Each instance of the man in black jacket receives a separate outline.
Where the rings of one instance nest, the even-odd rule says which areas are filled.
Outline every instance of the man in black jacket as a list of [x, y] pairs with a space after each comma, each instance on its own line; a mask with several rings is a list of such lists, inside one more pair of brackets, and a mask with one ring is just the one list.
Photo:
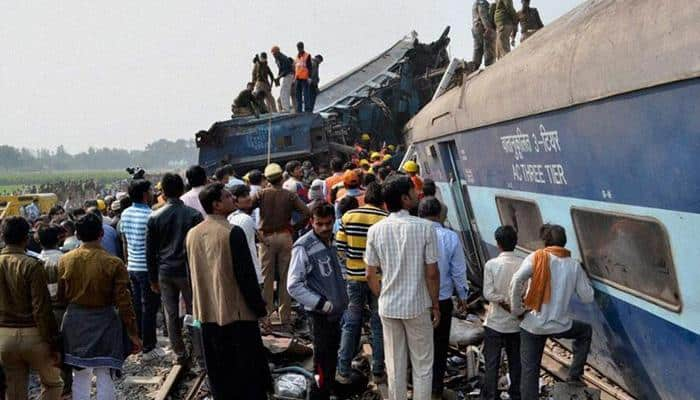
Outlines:
[[[188, 278], [185, 239], [188, 231], [203, 220], [202, 215], [196, 210], [185, 205], [180, 198], [184, 192], [184, 182], [179, 175], [168, 173], [162, 177], [161, 185], [166, 204], [150, 216], [147, 226], [146, 241], [147, 262], [150, 282], [153, 291], [160, 294], [164, 305], [169, 339], [173, 350], [176, 354], [178, 364], [186, 361], [187, 357], [182, 336], [182, 326], [179, 316], [179, 298], [181, 293], [184, 298], [188, 315], [192, 313], [192, 290]], [[195, 354], [199, 353], [195, 346]]]

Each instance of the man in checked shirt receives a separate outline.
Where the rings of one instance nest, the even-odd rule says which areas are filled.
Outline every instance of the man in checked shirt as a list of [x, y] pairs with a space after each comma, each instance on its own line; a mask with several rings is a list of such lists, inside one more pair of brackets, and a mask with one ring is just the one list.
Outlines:
[[[434, 353], [433, 338], [433, 329], [440, 322], [439, 299], [439, 279], [437, 242], [435, 230], [430, 222], [414, 216], [418, 205], [418, 195], [411, 179], [407, 176], [395, 175], [384, 181], [383, 196], [390, 215], [369, 229], [364, 260], [367, 265], [367, 280], [374, 294], [379, 296], [379, 314], [382, 322], [386, 365], [389, 387], [389, 399], [394, 400], [405, 400], [407, 396], [407, 354], [410, 355], [412, 368], [413, 400], [427, 400], [431, 398]], [[380, 281], [378, 274], [380, 267], [382, 276]]]

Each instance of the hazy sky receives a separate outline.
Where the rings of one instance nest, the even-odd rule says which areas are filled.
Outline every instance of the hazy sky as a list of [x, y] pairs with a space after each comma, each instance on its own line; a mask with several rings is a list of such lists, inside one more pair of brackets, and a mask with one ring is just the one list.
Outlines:
[[[276, 44], [288, 55], [293, 56], [295, 43], [302, 39], [311, 53], [324, 55], [325, 61], [321, 68], [321, 84], [377, 55], [412, 30], [417, 30], [420, 41], [434, 41], [447, 25], [452, 26], [450, 51], [453, 57], [471, 59], [471, 0], [335, 0], [313, 1], [249, 0], [207, 1], [161, 0], [108, 2], [67, 0], [31, 1], [0, 0], [0, 143], [33, 149], [52, 148], [62, 143], [69, 152], [83, 151], [90, 146], [140, 148], [158, 138], [192, 138], [199, 129], [207, 129], [215, 121], [229, 119], [231, 101], [250, 77], [253, 55]], [[532, 0], [546, 24], [583, 1], [579, 0]]]

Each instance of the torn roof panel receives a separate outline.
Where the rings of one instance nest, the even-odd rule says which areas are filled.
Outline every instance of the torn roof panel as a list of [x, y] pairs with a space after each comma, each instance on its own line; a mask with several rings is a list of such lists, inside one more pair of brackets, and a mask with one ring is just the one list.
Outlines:
[[336, 104], [347, 104], [350, 97], [366, 96], [372, 87], [379, 87], [388, 80], [399, 76], [391, 71], [395, 65], [399, 64], [409, 50], [413, 49], [417, 35], [413, 32], [379, 55], [366, 63], [324, 85], [321, 89], [316, 99], [315, 112], [327, 111]]

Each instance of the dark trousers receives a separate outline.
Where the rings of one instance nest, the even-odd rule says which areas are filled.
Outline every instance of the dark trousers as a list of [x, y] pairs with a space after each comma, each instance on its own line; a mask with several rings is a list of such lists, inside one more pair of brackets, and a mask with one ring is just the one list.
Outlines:
[[483, 350], [485, 361], [485, 373], [482, 400], [493, 400], [500, 399], [497, 388], [501, 359], [502, 349], [505, 349], [508, 361], [509, 373], [511, 380], [509, 391], [510, 399], [517, 400], [521, 399], [520, 390], [521, 371], [520, 348], [520, 333], [502, 333], [494, 330], [488, 327], [484, 327], [485, 331]]
[[0, 365], [0, 399], [5, 399], [6, 387], [6, 379], [4, 371], [2, 367], [2, 365]]
[[579, 380], [583, 375], [585, 363], [590, 349], [592, 334], [592, 329], [590, 325], [581, 321], [574, 320], [571, 328], [565, 332], [549, 335], [535, 335], [521, 329], [520, 337], [521, 341], [521, 357], [522, 367], [521, 392], [523, 400], [538, 400], [538, 388], [540, 366], [546, 340], [549, 338], [573, 339], [573, 360], [569, 372], [569, 380]]
[[156, 316], [157, 312], [160, 307], [160, 296], [151, 290], [147, 271], [129, 271], [132, 288], [132, 300], [136, 316], [140, 337], [143, 343], [143, 352], [145, 353], [154, 349], [157, 343], [156, 334]]
[[319, 376], [319, 386], [318, 399], [323, 400], [329, 399], [334, 390], [336, 367], [341, 338], [341, 329], [340, 316], [334, 315], [331, 316], [318, 313], [311, 313], [312, 319], [312, 329], [314, 353], [314, 370]]
[[272, 382], [266, 355], [257, 321], [238, 321], [227, 325], [222, 326], [212, 323], [204, 323], [201, 327], [204, 357], [211, 392], [215, 400], [230, 400], [234, 399], [249, 400], [265, 400], [272, 389]]
[[434, 329], [434, 352], [433, 375], [432, 390], [433, 394], [442, 394], [443, 390], [443, 383], [446, 367], [449, 344], [449, 339], [453, 307], [453, 303], [451, 299], [439, 301], [440, 321], [438, 327]]
[[296, 109], [297, 113], [306, 112], [312, 112], [311, 103], [311, 92], [310, 84], [309, 80], [296, 80], [295, 83], [296, 105]]
[[[166, 321], [168, 336], [171, 346], [179, 361], [186, 359], [186, 351], [183, 339], [183, 326], [182, 321], [179, 317], [179, 301], [181, 293], [184, 300], [187, 314], [192, 314], [192, 290], [187, 276], [179, 277], [172, 277], [161, 275], [159, 277], [159, 283]], [[199, 335], [199, 331], [188, 327], [192, 341], [194, 355], [201, 358], [200, 339], [195, 336]]]
[[315, 106], [315, 104], [316, 98], [319, 92], [319, 89], [317, 84], [311, 84], [310, 87], [309, 94], [310, 104], [309, 108], [309, 112], [312, 112]]

